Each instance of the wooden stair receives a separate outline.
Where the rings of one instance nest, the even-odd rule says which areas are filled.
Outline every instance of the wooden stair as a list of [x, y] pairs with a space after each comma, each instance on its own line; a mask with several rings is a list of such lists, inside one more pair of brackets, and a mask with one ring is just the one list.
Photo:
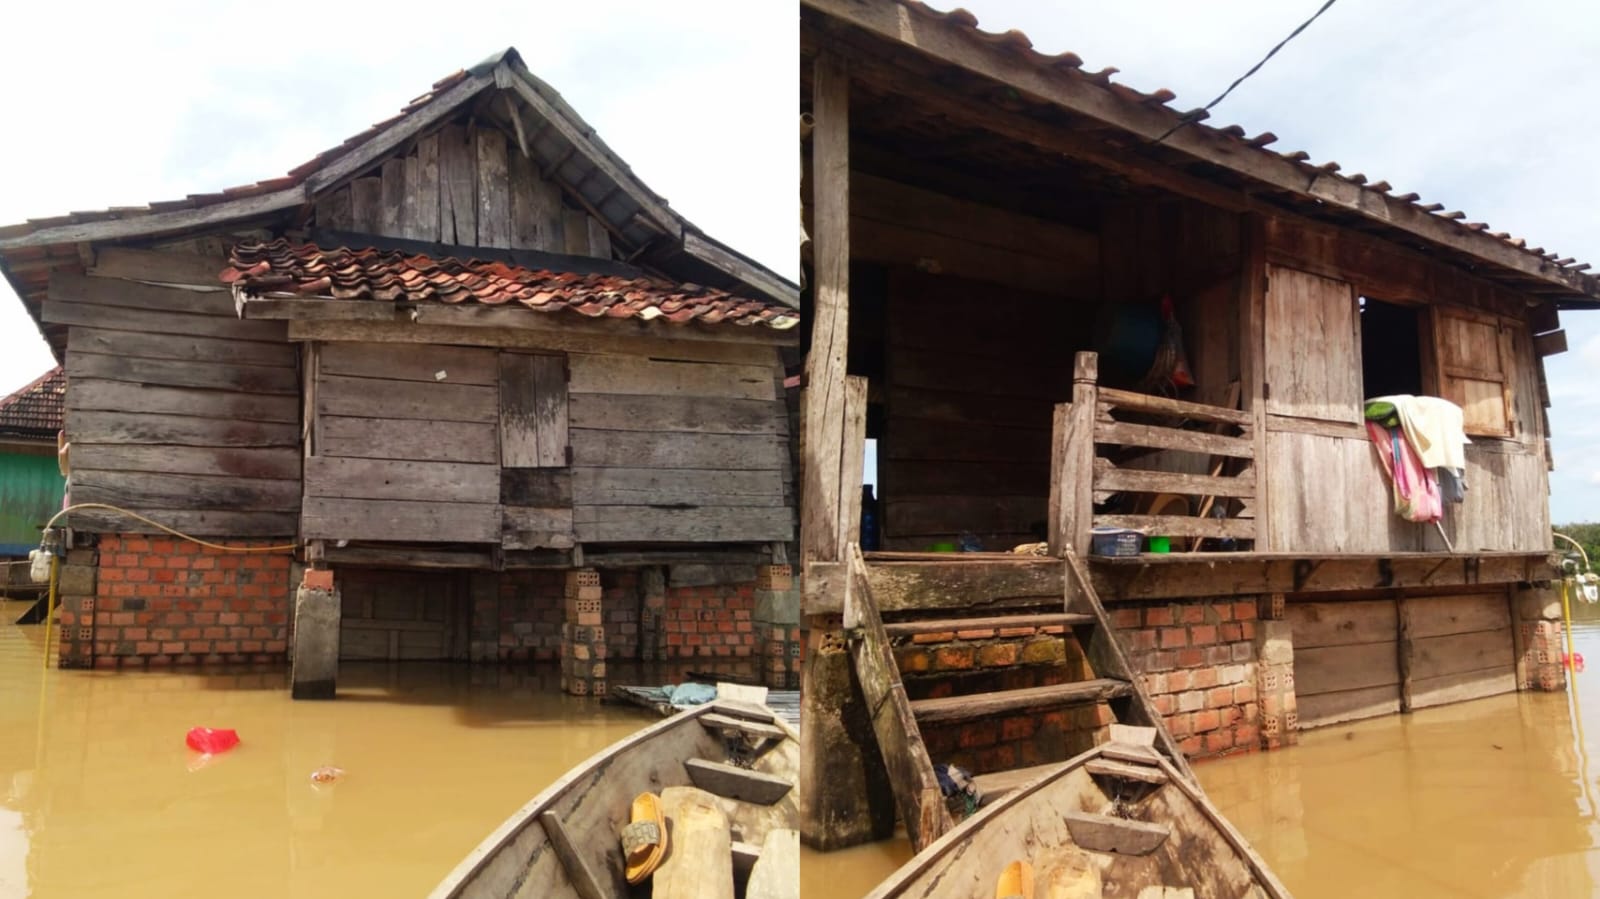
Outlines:
[[[1107, 702], [1118, 723], [1155, 728], [1157, 749], [1191, 783], [1195, 779], [1182, 752], [1168, 733], [1122, 651], [1106, 613], [1081, 563], [1069, 549], [1063, 565], [1063, 611], [1039, 614], [992, 615], [884, 623], [871, 591], [866, 563], [858, 547], [852, 544], [848, 551], [843, 620], [856, 670], [899, 811], [915, 850], [920, 851], [953, 826], [921, 734], [923, 725], [953, 723], [1012, 714], [1032, 714], [1088, 703]], [[891, 649], [891, 638], [938, 633], [1056, 626], [1070, 629], [1084, 650], [1095, 677], [1072, 683], [910, 701]], [[981, 775], [975, 779], [986, 797], [1017, 788], [1054, 767], [1049, 765]], [[1145, 755], [1125, 761], [1146, 761], [1154, 750], [1141, 749]]]

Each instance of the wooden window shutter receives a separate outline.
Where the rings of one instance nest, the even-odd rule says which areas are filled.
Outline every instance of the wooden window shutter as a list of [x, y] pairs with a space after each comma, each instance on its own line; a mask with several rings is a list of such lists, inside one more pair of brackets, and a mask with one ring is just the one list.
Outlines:
[[1360, 328], [1354, 289], [1350, 283], [1280, 266], [1270, 266], [1265, 313], [1264, 379], [1269, 387], [1265, 407], [1272, 414], [1328, 421], [1360, 423], [1362, 402]]
[[1460, 405], [1464, 414], [1464, 429], [1469, 435], [1513, 437], [1512, 388], [1509, 377], [1513, 359], [1511, 330], [1497, 317], [1465, 310], [1434, 307], [1439, 390], [1442, 397]]
[[568, 391], [565, 356], [500, 353], [500, 424], [501, 464], [503, 468], [556, 468], [569, 466]]

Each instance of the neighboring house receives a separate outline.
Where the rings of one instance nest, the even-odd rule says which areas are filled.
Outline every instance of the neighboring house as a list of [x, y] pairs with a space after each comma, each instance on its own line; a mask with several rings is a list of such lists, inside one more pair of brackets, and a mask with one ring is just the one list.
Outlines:
[[57, 460], [58, 436], [62, 428], [63, 404], [66, 382], [65, 372], [58, 366], [32, 382], [0, 400], [0, 558], [22, 558], [39, 545], [42, 526], [61, 509], [65, 484]]
[[98, 547], [96, 591], [64, 599], [62, 665], [102, 667], [285, 656], [298, 565], [331, 571], [343, 605], [333, 624], [342, 658], [515, 660], [560, 658], [569, 691], [603, 692], [606, 659], [734, 659], [778, 685], [790, 681], [799, 659], [785, 564], [796, 526], [782, 354], [798, 340], [796, 287], [698, 231], [649, 190], [566, 103], [510, 50], [441, 81], [404, 110], [278, 179], [147, 208], [68, 216], [0, 229], [0, 265], [72, 378], [67, 421], [74, 501], [113, 503], [194, 536], [275, 550], [245, 555], [202, 550], [112, 511], [90, 510], [70, 516], [80, 543]]
[[[801, 0], [801, 109], [809, 115], [804, 216], [809, 240], [802, 556], [805, 613], [814, 616], [804, 695], [808, 737], [832, 751], [806, 758], [807, 841], [833, 847], [880, 835], [893, 821], [872, 730], [843, 725], [865, 711], [847, 685], [848, 645], [826, 632], [843, 606], [845, 551], [858, 537], [853, 460], [875, 439], [883, 548], [910, 552], [975, 538], [990, 550], [1047, 538], [1052, 554], [1086, 554], [1092, 526], [1134, 527], [1173, 540], [1173, 553], [1085, 561], [1140, 679], [1081, 683], [1089, 665], [1069, 638], [1065, 661], [1041, 637], [1064, 597], [1083, 612], [1059, 559], [866, 556], [867, 575], [916, 715], [937, 715], [921, 735], [932, 757], [987, 773], [1051, 761], [1104, 735], [1108, 705], [1082, 699], [1144, 692], [1184, 753], [1202, 755], [1286, 744], [1303, 728], [1521, 689], [1562, 689], [1548, 513], [1549, 431], [1543, 357], [1566, 349], [1558, 311], [1597, 307], [1600, 285], [1587, 267], [1362, 175], [1269, 148], [1276, 137], [1209, 125], [1166, 105], [1171, 92], [1139, 93], [1069, 54], [1042, 56], [1020, 32], [982, 32], [968, 12], [941, 13], [913, 0]], [[1448, 507], [1441, 529], [1400, 521], [1363, 420], [1363, 398], [1394, 393], [1441, 395], [1464, 409], [1467, 500]], [[1180, 391], [1154, 377], [1161, 297], [1173, 300], [1194, 384]], [[1032, 605], [1037, 615], [1015, 623], [961, 619]], [[896, 621], [920, 612], [939, 621], [933, 630]]]

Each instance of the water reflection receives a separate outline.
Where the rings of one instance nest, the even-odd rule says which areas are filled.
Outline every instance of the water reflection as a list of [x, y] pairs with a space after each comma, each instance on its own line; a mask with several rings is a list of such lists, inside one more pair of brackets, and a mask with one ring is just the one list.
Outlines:
[[[41, 629], [0, 626], [0, 897], [398, 896], [423, 894], [492, 828], [539, 790], [592, 753], [654, 719], [634, 710], [563, 697], [555, 690], [555, 673], [444, 665], [346, 665], [337, 703], [292, 703], [280, 669], [211, 673], [43, 672]], [[237, 728], [240, 747], [198, 765], [183, 735], [196, 725]], [[325, 764], [347, 771], [337, 784], [318, 787], [309, 774]]]

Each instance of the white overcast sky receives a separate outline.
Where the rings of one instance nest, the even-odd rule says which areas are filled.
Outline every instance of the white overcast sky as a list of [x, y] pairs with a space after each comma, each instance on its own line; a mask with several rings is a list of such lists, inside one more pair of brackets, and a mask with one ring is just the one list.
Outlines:
[[[510, 45], [564, 95], [646, 182], [705, 230], [792, 278], [796, 273], [796, 6], [788, 0], [532, 2], [433, 4], [252, 3], [212, 0], [204, 3], [26, 4], [6, 11], [0, 34], [0, 222], [181, 196], [277, 175], [395, 110], [437, 78]], [[1592, 103], [1600, 90], [1600, 11], [1579, 0], [1399, 4], [1375, 0], [1342, 0], [1218, 108], [1211, 122], [1276, 132], [1279, 150], [1304, 149], [1318, 162], [1331, 160], [1544, 246], [1600, 265], [1600, 180], [1595, 174]], [[1181, 109], [1204, 104], [1321, 4], [1316, 0], [1118, 0], [965, 0], [988, 30], [1022, 29], [1043, 51], [1075, 50], [1091, 68], [1117, 66], [1120, 80], [1142, 89], [1171, 88]], [[1554, 397], [1554, 520], [1600, 520], [1600, 375], [1600, 313], [1565, 314], [1572, 352], [1546, 360]], [[24, 383], [52, 364], [18, 303], [0, 286], [0, 394]]]

